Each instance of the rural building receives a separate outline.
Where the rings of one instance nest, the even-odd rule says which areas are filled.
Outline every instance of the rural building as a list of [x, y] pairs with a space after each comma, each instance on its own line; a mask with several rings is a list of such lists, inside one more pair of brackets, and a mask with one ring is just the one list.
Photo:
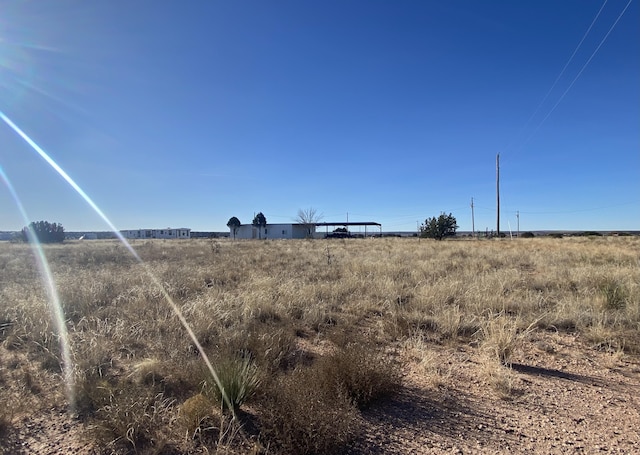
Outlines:
[[120, 231], [124, 238], [129, 239], [186, 239], [190, 238], [191, 229], [185, 228], [168, 228], [164, 229], [148, 229], [126, 230]]
[[[235, 239], [256, 239], [260, 238], [265, 239], [304, 239], [310, 235], [313, 236], [315, 232], [315, 226], [311, 226], [311, 233], [309, 233], [309, 229], [306, 225], [293, 223], [287, 224], [268, 224], [264, 227], [259, 228], [249, 224], [242, 224], [236, 229]], [[230, 228], [230, 235], [233, 239], [233, 228]]]
[[[342, 236], [333, 232], [333, 228], [340, 227], [345, 228], [344, 238], [352, 235], [346, 229], [352, 227], [357, 227], [364, 228], [364, 234], [356, 234], [353, 236], [368, 236], [375, 235], [374, 232], [367, 231], [368, 227], [379, 231], [380, 236], [382, 233], [382, 224], [375, 222], [320, 222], [311, 225], [307, 225], [298, 223], [280, 224], [268, 224], [264, 227], [260, 228], [256, 227], [251, 224], [242, 224], [237, 228], [235, 238], [240, 239], [302, 239], [310, 237], [317, 238]], [[325, 227], [326, 233], [316, 231], [316, 227]], [[230, 237], [233, 238], [233, 228], [230, 228]], [[332, 228], [330, 232], [328, 228]]]

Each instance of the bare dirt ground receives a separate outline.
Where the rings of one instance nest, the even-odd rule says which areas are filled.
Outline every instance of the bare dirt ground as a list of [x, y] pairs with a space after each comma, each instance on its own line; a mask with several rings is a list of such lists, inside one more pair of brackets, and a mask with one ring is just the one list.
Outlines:
[[[408, 363], [402, 386], [394, 397], [377, 404], [364, 413], [364, 433], [349, 451], [352, 455], [370, 453], [378, 454], [525, 453], [537, 454], [566, 453], [597, 453], [640, 454], [640, 358], [594, 349], [572, 335], [551, 333], [533, 334], [515, 360], [509, 375], [509, 393], [503, 393], [487, 381], [487, 368], [475, 347], [467, 345], [433, 346], [433, 362], [439, 363], [440, 376], [436, 382], [415, 362]], [[61, 409], [50, 409], [37, 415], [20, 418], [3, 436], [0, 452], [10, 454], [104, 454], [103, 448], [92, 446], [84, 436], [86, 430], [80, 421], [71, 417]]]
[[354, 453], [416, 454], [473, 453], [527, 453], [538, 454], [561, 453], [640, 453], [640, 363], [638, 359], [590, 349], [570, 335], [545, 334], [530, 341], [512, 366], [514, 388], [510, 397], [502, 399], [488, 384], [472, 347], [460, 347], [451, 352], [440, 352], [440, 361], [451, 364], [450, 374], [436, 387], [426, 384], [423, 375], [411, 370], [405, 378], [405, 385], [393, 401], [380, 405], [366, 414], [367, 430]]

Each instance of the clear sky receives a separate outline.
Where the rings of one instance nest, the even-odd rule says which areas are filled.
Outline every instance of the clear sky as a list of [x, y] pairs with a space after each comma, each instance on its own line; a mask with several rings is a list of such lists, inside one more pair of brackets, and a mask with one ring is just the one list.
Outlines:
[[[502, 230], [516, 229], [518, 210], [521, 230], [558, 229], [640, 229], [640, 0], [601, 0], [475, 0], [171, 1], [141, 0], [32, 2], [0, 0], [0, 110], [48, 153], [78, 183], [119, 229], [186, 227], [200, 231], [223, 231], [232, 215], [247, 223], [261, 210], [270, 223], [293, 221], [299, 208], [315, 207], [328, 220], [377, 221], [388, 231], [416, 229], [416, 224], [443, 211], [455, 215], [461, 230], [471, 230], [471, 197], [475, 201], [475, 229], [495, 228], [495, 154], [500, 153]], [[55, 171], [4, 123], [0, 121], [0, 164], [31, 219], [63, 223], [67, 231], [107, 230], [107, 226]], [[0, 230], [18, 230], [25, 224], [6, 185], [0, 186]]]

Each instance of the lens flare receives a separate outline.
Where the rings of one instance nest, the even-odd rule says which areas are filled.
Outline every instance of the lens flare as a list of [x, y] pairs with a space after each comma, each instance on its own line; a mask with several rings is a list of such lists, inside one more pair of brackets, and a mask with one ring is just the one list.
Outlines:
[[[223, 400], [235, 416], [235, 411], [213, 366], [196, 336], [177, 305], [169, 295], [160, 281], [153, 273], [150, 268], [141, 258], [120, 232], [91, 198], [85, 192], [44, 150], [14, 123], [0, 110], [0, 118], [17, 134], [71, 186], [100, 217], [109, 227], [119, 240], [143, 267], [146, 273], [154, 285], [158, 288], [186, 331], [199, 352], [221, 393]], [[64, 329], [64, 314], [57, 296], [52, 302], [56, 309], [56, 317], [60, 319]], [[64, 376], [68, 388], [73, 391], [73, 378]], [[50, 284], [55, 291], [53, 280], [47, 266], [46, 272], [49, 278]], [[45, 258], [40, 246], [40, 255]], [[16, 199], [15, 191], [13, 191], [14, 199]]]
[[37, 236], [33, 230], [25, 209], [14, 188], [1, 166], [0, 167], [0, 179], [4, 182], [16, 204], [27, 227], [27, 234], [29, 239], [29, 243], [35, 256], [38, 269], [44, 283], [49, 299], [49, 309], [59, 337], [60, 347], [62, 355], [63, 371], [65, 381], [67, 398], [71, 409], [75, 409], [75, 399], [73, 375], [73, 367], [71, 359], [71, 354], [63, 311], [51, 272], [45, 255]]

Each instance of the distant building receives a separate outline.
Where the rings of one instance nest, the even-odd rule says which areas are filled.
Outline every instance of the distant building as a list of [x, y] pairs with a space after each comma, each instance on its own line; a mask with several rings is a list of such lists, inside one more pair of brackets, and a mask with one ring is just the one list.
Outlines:
[[189, 239], [191, 236], [191, 229], [185, 228], [168, 228], [164, 229], [148, 229], [126, 230], [120, 231], [124, 238], [129, 239]]
[[[309, 233], [309, 227], [302, 224], [291, 223], [287, 224], [268, 224], [264, 227], [259, 228], [250, 224], [242, 224], [236, 229], [235, 239], [256, 239], [260, 238], [265, 239], [302, 239], [315, 235], [315, 226], [311, 227], [311, 233]], [[233, 229], [230, 227], [230, 237], [233, 238]]]

